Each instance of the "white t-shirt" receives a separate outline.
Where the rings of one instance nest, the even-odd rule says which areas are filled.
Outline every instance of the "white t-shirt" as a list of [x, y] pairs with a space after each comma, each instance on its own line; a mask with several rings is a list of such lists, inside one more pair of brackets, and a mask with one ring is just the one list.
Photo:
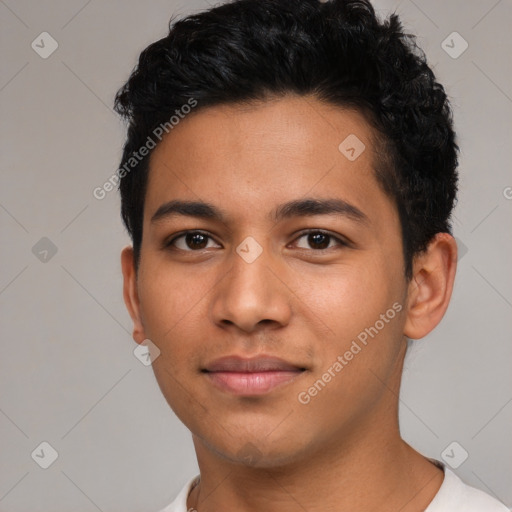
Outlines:
[[[443, 467], [445, 475], [442, 485], [432, 501], [424, 512], [510, 512], [508, 508], [500, 502], [482, 491], [465, 484], [457, 475], [440, 463], [438, 464]], [[172, 503], [159, 512], [188, 512], [187, 505], [187, 499], [192, 489], [199, 481], [198, 475], [186, 485]]]

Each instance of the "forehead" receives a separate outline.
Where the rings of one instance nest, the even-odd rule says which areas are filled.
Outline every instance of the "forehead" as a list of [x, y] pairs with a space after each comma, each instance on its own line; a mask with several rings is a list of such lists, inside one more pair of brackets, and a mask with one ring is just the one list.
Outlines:
[[[239, 104], [229, 104], [197, 109], [178, 123], [155, 149], [151, 157], [151, 162], [159, 161], [170, 148], [185, 144], [187, 149], [194, 150], [190, 158], [227, 158], [238, 153], [246, 154], [247, 147], [251, 145], [256, 150], [264, 149], [268, 152], [279, 150], [286, 150], [288, 158], [294, 156], [298, 159], [313, 158], [317, 160], [321, 152], [336, 150], [348, 136], [352, 142], [365, 141], [366, 149], [374, 149], [374, 132], [364, 115], [357, 110], [344, 108], [323, 102], [313, 97], [289, 95], [284, 97]], [[372, 151], [364, 151], [363, 160], [368, 160]], [[223, 154], [221, 150], [229, 148], [229, 154]], [[348, 157], [354, 157], [349, 153], [344, 154]], [[279, 153], [275, 153], [274, 157], [279, 158]]]
[[145, 210], [145, 218], [163, 203], [175, 197], [209, 200], [216, 198], [248, 215], [264, 205], [305, 196], [331, 196], [336, 193], [360, 204], [370, 199], [374, 202], [383, 202], [382, 191], [376, 180], [374, 170], [379, 161], [375, 149], [373, 129], [361, 113], [321, 102], [313, 97], [288, 96], [281, 98], [241, 105], [237, 104], [224, 105], [200, 109], [179, 122], [155, 149], [151, 156]]

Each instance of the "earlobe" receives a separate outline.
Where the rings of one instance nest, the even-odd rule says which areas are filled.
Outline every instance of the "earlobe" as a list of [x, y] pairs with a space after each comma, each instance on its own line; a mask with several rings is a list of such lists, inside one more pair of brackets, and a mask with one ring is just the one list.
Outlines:
[[419, 339], [425, 336], [437, 326], [443, 317], [448, 307], [453, 288], [457, 261], [457, 246], [454, 238], [449, 233], [438, 233], [430, 243], [425, 251], [415, 257], [413, 264], [413, 276], [409, 284], [406, 318], [404, 329], [404, 335], [412, 339]]
[[140, 306], [137, 288], [137, 278], [135, 270], [133, 247], [129, 246], [123, 249], [121, 253], [121, 262], [123, 277], [123, 293], [124, 301], [133, 323], [133, 332], [132, 336], [135, 342], [140, 344], [146, 339], [140, 313]]

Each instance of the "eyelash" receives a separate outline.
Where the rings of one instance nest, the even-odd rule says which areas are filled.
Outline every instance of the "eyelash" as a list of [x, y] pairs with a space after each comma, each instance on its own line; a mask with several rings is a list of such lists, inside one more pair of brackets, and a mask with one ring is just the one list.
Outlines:
[[[333, 239], [339, 247], [348, 247], [349, 243], [329, 232], [319, 229], [310, 229], [297, 234], [299, 235], [293, 240], [296, 241], [306, 236], [313, 234], [322, 234], [329, 238], [330, 243]], [[182, 249], [177, 249], [174, 245], [176, 241], [191, 234], [199, 234], [204, 236], [211, 240], [214, 240], [212, 236], [205, 232], [198, 230], [191, 230], [182, 233], [174, 237], [169, 241], [164, 243], [164, 248], [167, 248], [179, 250], [186, 252], [200, 252], [205, 249], [194, 250], [190, 249], [186, 250]], [[333, 249], [332, 247], [321, 249], [305, 249], [301, 248], [301, 250], [308, 250], [319, 253]]]

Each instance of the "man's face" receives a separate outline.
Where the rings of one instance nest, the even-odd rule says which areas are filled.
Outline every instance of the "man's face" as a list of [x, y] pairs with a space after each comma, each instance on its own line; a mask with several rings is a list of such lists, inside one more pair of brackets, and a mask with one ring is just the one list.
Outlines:
[[[157, 381], [170, 406], [203, 446], [226, 458], [240, 461], [252, 456], [252, 463], [264, 466], [293, 461], [375, 427], [393, 423], [404, 348], [403, 328], [407, 283], [405, 279], [400, 225], [396, 208], [375, 179], [374, 166], [380, 162], [372, 150], [371, 129], [360, 114], [320, 103], [314, 98], [289, 97], [249, 106], [221, 106], [198, 111], [179, 123], [152, 153], [144, 214], [143, 237], [137, 283], [141, 327], [138, 341], [148, 337], [162, 352], [153, 364]], [[162, 208], [157, 219], [151, 220], [160, 207], [172, 201], [206, 203], [216, 211]], [[327, 201], [338, 206], [335, 212], [318, 206]]]

